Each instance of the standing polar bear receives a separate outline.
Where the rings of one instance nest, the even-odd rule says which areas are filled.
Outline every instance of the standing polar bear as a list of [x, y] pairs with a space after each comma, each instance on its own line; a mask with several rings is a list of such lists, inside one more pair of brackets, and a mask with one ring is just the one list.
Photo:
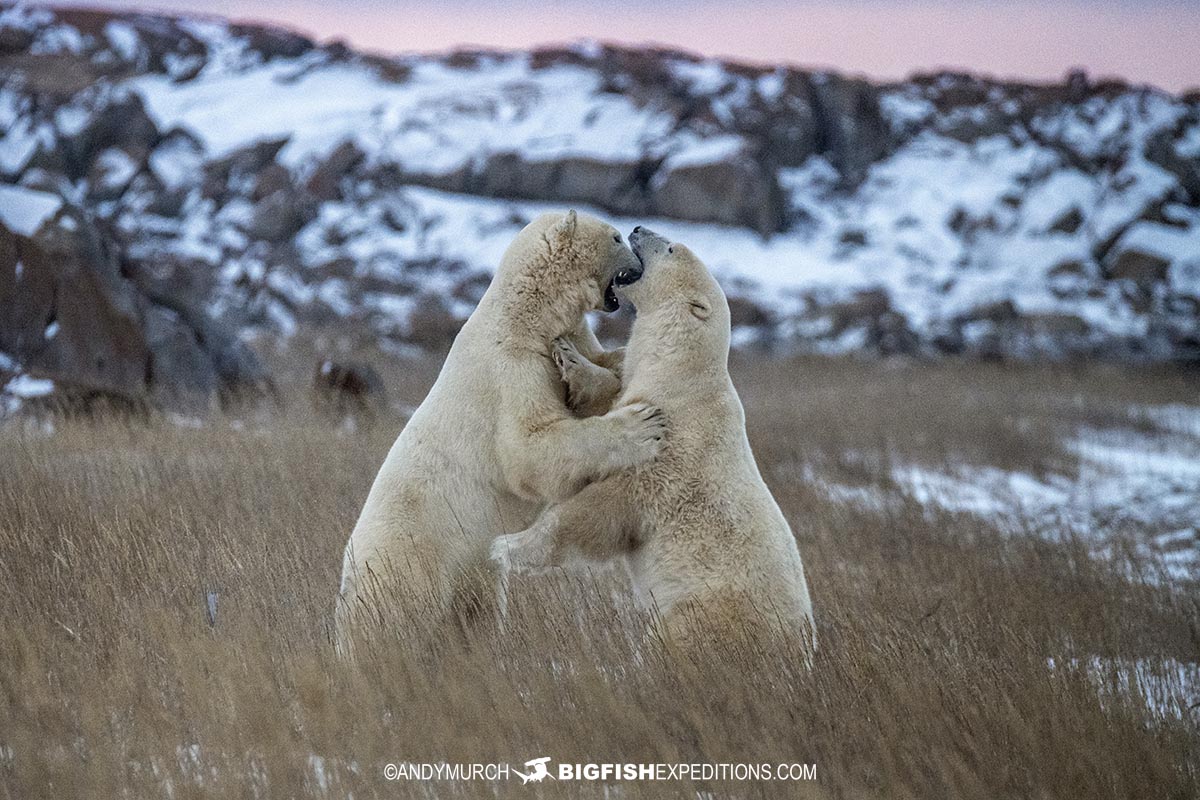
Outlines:
[[614, 310], [613, 276], [641, 267], [614, 227], [573, 210], [565, 215], [544, 215], [527, 225], [508, 248], [489, 288], [453, 343], [438, 378], [392, 447], [375, 480], [345, 550], [336, 624], [339, 650], [349, 653], [356, 628], [384, 623], [439, 633], [450, 614], [462, 619], [487, 612], [497, 598], [496, 575], [487, 554], [493, 536], [527, 527], [546, 503], [566, 499], [591, 482], [652, 459], [660, 449], [664, 425], [659, 409], [645, 403], [622, 404], [603, 416], [579, 419], [567, 410], [559, 374], [549, 355], [551, 341], [563, 336], [600, 364], [611, 364], [615, 355], [602, 352], [583, 315], [591, 309]]
[[[639, 599], [657, 611], [664, 638], [692, 652], [738, 642], [777, 646], [811, 655], [813, 643], [812, 608], [800, 555], [792, 531], [760, 475], [745, 433], [744, 412], [727, 370], [731, 319], [725, 296], [705, 267], [689, 250], [640, 227], [629, 237], [645, 273], [619, 290], [638, 310], [624, 358], [624, 385], [614, 407], [648, 400], [662, 409], [670, 423], [662, 453], [653, 461], [594, 483], [569, 500], [549, 508], [528, 530], [498, 538], [491, 547], [494, 560], [517, 570], [624, 557]], [[571, 397], [594, 399], [609, 393], [613, 376], [567, 341], [555, 342], [555, 354]]]

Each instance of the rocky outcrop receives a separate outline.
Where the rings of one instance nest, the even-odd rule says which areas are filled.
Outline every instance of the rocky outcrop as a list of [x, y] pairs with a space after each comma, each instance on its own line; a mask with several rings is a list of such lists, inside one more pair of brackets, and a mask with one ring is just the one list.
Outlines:
[[[36, 230], [17, 232], [0, 223], [0, 309], [0, 350], [25, 374], [53, 381], [60, 394], [77, 399], [105, 395], [130, 404], [193, 412], [207, 410], [229, 395], [265, 387], [266, 375], [251, 352], [228, 334], [214, 334], [221, 328], [196, 308], [171, 308], [127, 278], [114, 243], [80, 208], [64, 207]], [[45, 201], [34, 192], [27, 192], [26, 202]]]
[[150, 352], [141, 330], [143, 310], [133, 289], [121, 278], [118, 260], [109, 243], [78, 213], [66, 210], [30, 238], [0, 227], [0, 307], [6, 309], [0, 328], [0, 348], [30, 373], [86, 389], [136, 399], [144, 397]]
[[1129, 280], [1141, 285], [1148, 285], [1164, 281], [1171, 263], [1170, 259], [1158, 254], [1133, 246], [1118, 249], [1111, 256], [1106, 263], [1106, 271], [1109, 277], [1116, 280]]
[[1176, 176], [1181, 187], [1186, 193], [1191, 205], [1200, 205], [1200, 136], [1192, 147], [1181, 145], [1188, 131], [1200, 130], [1200, 108], [1180, 119], [1174, 127], [1160, 132], [1151, 137], [1147, 143], [1145, 154], [1149, 160]]
[[1108, 250], [1103, 259], [1105, 276], [1113, 280], [1131, 282], [1144, 290], [1149, 290], [1155, 285], [1164, 283], [1173, 264], [1187, 261], [1200, 262], [1200, 251], [1196, 247], [1196, 242], [1189, 237], [1186, 230], [1154, 222], [1139, 222], [1126, 229]]
[[655, 179], [651, 208], [654, 215], [704, 222], [747, 227], [764, 234], [778, 230], [783, 224], [784, 206], [782, 194], [772, 175], [768, 173], [748, 153], [740, 152], [708, 163], [686, 164], [673, 168], [667, 165]]
[[815, 122], [813, 149], [818, 154], [827, 154], [831, 163], [840, 172], [847, 183], [855, 184], [864, 177], [869, 166], [887, 153], [895, 143], [880, 107], [880, 89], [864, 80], [823, 74], [812, 77], [810, 91], [812, 116]]

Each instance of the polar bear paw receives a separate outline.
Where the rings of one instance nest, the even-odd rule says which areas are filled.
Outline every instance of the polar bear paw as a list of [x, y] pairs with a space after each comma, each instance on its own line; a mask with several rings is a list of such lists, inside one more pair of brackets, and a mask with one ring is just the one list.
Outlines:
[[490, 557], [498, 565], [505, 574], [511, 571], [521, 572], [536, 571], [550, 566], [551, 544], [550, 539], [536, 530], [531, 529], [522, 532], [496, 537], [491, 544]]
[[571, 374], [583, 367], [584, 358], [572, 342], [564, 337], [558, 337], [552, 343], [552, 357], [559, 370], [563, 380], [569, 382]]
[[652, 460], [660, 453], [667, 431], [667, 420], [661, 409], [653, 404], [645, 402], [637, 402], [611, 411], [606, 417], [616, 423], [618, 442], [613, 454], [619, 468], [637, 466]]
[[595, 416], [608, 412], [622, 388], [621, 379], [610, 369], [595, 363], [579, 351], [574, 343], [560, 336], [552, 344], [551, 355], [566, 389], [566, 401], [571, 410], [583, 416]]

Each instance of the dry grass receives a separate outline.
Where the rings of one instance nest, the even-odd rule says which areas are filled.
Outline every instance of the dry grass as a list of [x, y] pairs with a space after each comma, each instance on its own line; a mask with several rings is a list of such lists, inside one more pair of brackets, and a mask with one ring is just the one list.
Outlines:
[[[643, 620], [622, 601], [620, 581], [608, 576], [523, 580], [512, 587], [512, 616], [505, 635], [490, 631], [418, 654], [386, 642], [351, 668], [337, 662], [330, 645], [330, 623], [343, 543], [399, 422], [390, 418], [353, 433], [308, 415], [305, 402], [276, 418], [215, 422], [197, 430], [166, 423], [57, 421], [54, 436], [12, 426], [0, 433], [0, 796], [7, 797], [567, 796], [602, 796], [602, 784], [387, 783], [381, 774], [385, 762], [498, 762], [514, 764], [545, 754], [555, 761], [816, 763], [818, 780], [808, 783], [621, 783], [606, 796], [865, 797], [1190, 798], [1200, 794], [1199, 711], [1154, 714], [1138, 692], [1124, 690], [1119, 672], [1092, 674], [1084, 667], [1094, 655], [1166, 670], [1167, 659], [1200, 661], [1200, 602], [1193, 590], [1130, 582], [1126, 567], [1091, 561], [1083, 543], [999, 534], [978, 518], [935, 513], [909, 502], [873, 510], [835, 503], [803, 481], [801, 465], [824, 461], [870, 484], [892, 458], [937, 463], [951, 458], [1038, 470], [1070, 458], [1053, 444], [1076, 427], [1130, 419], [1129, 404], [1195, 399], [1197, 380], [1173, 374], [803, 361], [737, 364], [754, 444], [766, 476], [799, 538], [817, 608], [821, 650], [811, 676], [783, 660], [746, 654], [687, 668], [667, 668], [638, 650]], [[419, 397], [433, 369], [398, 367], [390, 382], [397, 397]], [[206, 618], [206, 593], [220, 594], [215, 625]], [[311, 763], [323, 758], [324, 786]]]

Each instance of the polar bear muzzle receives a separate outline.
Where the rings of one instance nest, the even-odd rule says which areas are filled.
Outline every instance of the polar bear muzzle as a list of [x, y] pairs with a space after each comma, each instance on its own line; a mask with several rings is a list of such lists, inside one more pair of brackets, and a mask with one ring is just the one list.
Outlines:
[[[649, 258], [660, 256], [669, 251], [670, 243], [666, 238], [643, 226], [638, 226], [633, 229], [629, 237], [631, 249], [644, 269]], [[633, 282], [640, 278], [642, 273], [640, 271], [629, 283]]]

